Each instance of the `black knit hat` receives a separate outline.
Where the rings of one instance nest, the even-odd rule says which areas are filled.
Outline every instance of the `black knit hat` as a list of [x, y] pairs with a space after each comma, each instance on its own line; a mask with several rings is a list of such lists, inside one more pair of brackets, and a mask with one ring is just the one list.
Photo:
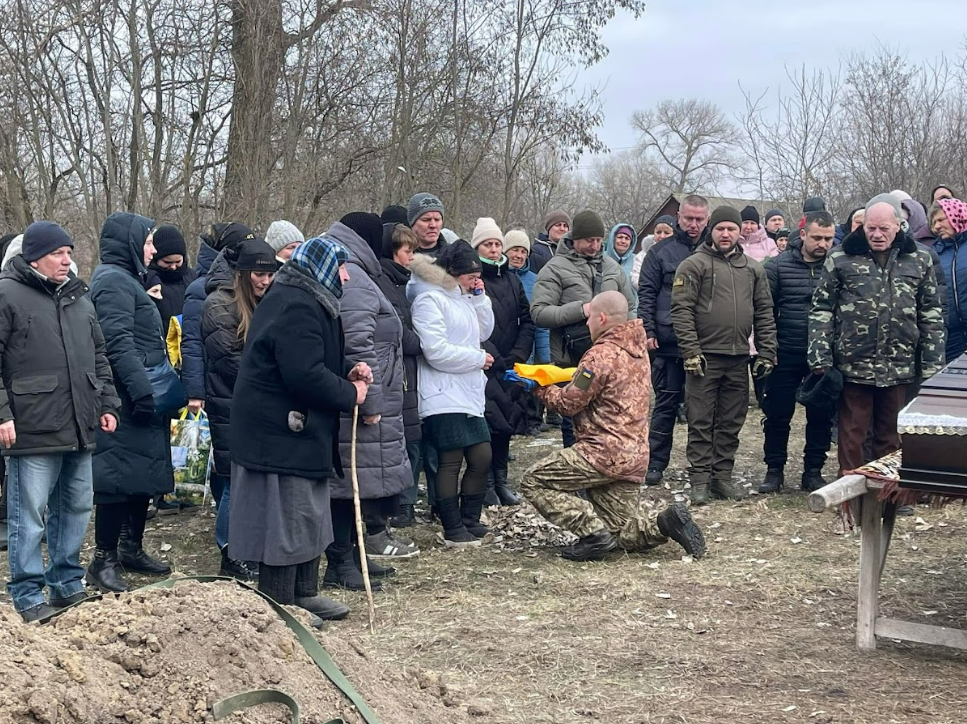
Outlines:
[[573, 219], [570, 234], [571, 239], [578, 240], [596, 238], [603, 238], [605, 235], [605, 226], [600, 216], [594, 212], [589, 210], [585, 210], [577, 214]]
[[381, 256], [383, 236], [383, 223], [380, 218], [374, 214], [365, 212], [352, 212], [345, 215], [340, 219], [340, 223], [349, 228], [365, 241], [377, 258]]
[[434, 263], [444, 268], [450, 275], [455, 276], [481, 271], [481, 264], [477, 253], [468, 242], [461, 238], [454, 242], [445, 246]]
[[831, 413], [836, 407], [843, 388], [844, 379], [840, 371], [834, 368], [830, 368], [822, 375], [811, 374], [806, 376], [796, 392], [796, 401], [806, 407], [822, 412], [827, 411]]
[[256, 238], [253, 230], [244, 224], [237, 222], [212, 224], [201, 235], [202, 240], [217, 251], [236, 246], [246, 239]]
[[772, 209], [768, 210], [765, 216], [764, 223], [768, 224], [771, 218], [775, 216], [783, 217], [783, 214], [781, 210], [777, 208]]
[[400, 205], [388, 205], [382, 212], [380, 216], [382, 223], [387, 224], [401, 224], [408, 225], [407, 209]]
[[280, 266], [277, 260], [275, 251], [263, 238], [245, 239], [231, 252], [226, 252], [227, 257], [230, 253], [233, 258], [232, 265], [235, 270], [246, 272], [260, 272], [275, 273]]
[[187, 249], [186, 242], [181, 232], [176, 226], [170, 225], [160, 225], [152, 231], [153, 241], [156, 251], [154, 258], [155, 260], [164, 258], [171, 255], [180, 255], [183, 257], [187, 256]]
[[757, 225], [760, 224], [760, 217], [759, 213], [755, 207], [751, 205], [747, 205], [741, 212], [741, 219], [743, 222], [748, 221], [754, 221]]
[[65, 246], [74, 249], [74, 243], [69, 234], [60, 226], [54, 222], [48, 221], [36, 221], [29, 225], [23, 234], [22, 247], [22, 255], [25, 261], [33, 262]]

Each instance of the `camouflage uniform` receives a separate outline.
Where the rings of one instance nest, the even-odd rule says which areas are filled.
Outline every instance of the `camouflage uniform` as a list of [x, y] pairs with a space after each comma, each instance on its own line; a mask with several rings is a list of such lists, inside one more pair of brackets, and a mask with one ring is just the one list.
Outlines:
[[901, 232], [894, 241], [881, 268], [868, 244], [862, 227], [845, 238], [842, 246], [827, 256], [809, 317], [808, 365], [812, 369], [836, 367], [843, 374], [845, 383], [839, 406], [838, 454], [841, 472], [852, 470], [867, 462], [862, 449], [871, 423], [873, 428], [872, 452], [875, 458], [900, 448], [895, 419], [904, 401], [906, 385], [914, 383], [920, 375], [927, 379], [944, 366], [945, 334], [939, 289], [931, 257]]
[[[603, 529], [609, 530], [626, 550], [646, 550], [666, 541], [655, 523], [656, 514], [650, 514], [639, 505], [640, 488], [648, 467], [648, 420], [650, 404], [650, 364], [642, 322], [636, 319], [618, 325], [602, 333], [580, 361], [574, 379], [564, 387], [552, 386], [539, 389], [534, 394], [551, 410], [573, 418], [576, 441], [574, 446], [556, 452], [527, 470], [521, 481], [522, 492], [547, 519], [583, 538]], [[588, 501], [573, 494], [580, 490], [587, 490]]]

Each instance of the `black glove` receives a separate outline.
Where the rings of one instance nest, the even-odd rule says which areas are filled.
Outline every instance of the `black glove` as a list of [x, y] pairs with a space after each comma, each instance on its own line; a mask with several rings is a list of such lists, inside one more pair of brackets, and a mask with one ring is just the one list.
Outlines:
[[152, 396], [147, 396], [134, 401], [131, 417], [135, 424], [145, 426], [151, 423], [155, 415], [154, 400]]

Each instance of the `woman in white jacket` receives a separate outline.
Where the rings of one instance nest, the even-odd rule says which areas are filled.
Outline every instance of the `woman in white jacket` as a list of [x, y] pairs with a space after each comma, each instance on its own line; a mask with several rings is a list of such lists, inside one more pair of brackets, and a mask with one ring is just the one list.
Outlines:
[[[446, 246], [437, 259], [419, 255], [410, 264], [411, 278], [407, 286], [407, 296], [410, 301], [413, 326], [424, 350], [419, 362], [419, 414], [424, 426], [424, 438], [438, 450], [439, 464], [436, 481], [436, 509], [443, 524], [445, 545], [449, 547], [480, 546], [480, 540], [490, 532], [480, 521], [491, 461], [490, 432], [484, 416], [486, 376], [483, 372], [493, 364], [493, 358], [481, 348], [481, 343], [489, 338], [494, 329], [494, 318], [490, 300], [484, 293], [479, 256], [466, 241], [460, 240]], [[458, 489], [458, 477], [465, 459], [466, 469]]]

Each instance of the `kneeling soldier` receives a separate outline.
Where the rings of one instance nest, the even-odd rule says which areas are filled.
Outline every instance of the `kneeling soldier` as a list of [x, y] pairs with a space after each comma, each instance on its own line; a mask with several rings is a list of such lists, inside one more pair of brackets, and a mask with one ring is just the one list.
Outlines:
[[[684, 506], [675, 503], [659, 515], [640, 506], [640, 492], [649, 462], [648, 427], [650, 400], [650, 366], [644, 329], [640, 320], [627, 321], [628, 302], [620, 292], [608, 291], [594, 297], [585, 310], [593, 344], [580, 361], [576, 375], [567, 386], [538, 388], [534, 393], [550, 410], [574, 418], [575, 446], [559, 450], [527, 470], [521, 480], [522, 493], [551, 522], [577, 535], [581, 540], [562, 550], [562, 556], [571, 560], [598, 560], [617, 547], [630, 551], [645, 551], [673, 539], [695, 558], [705, 554], [704, 537]], [[585, 490], [587, 499], [574, 494]]]

